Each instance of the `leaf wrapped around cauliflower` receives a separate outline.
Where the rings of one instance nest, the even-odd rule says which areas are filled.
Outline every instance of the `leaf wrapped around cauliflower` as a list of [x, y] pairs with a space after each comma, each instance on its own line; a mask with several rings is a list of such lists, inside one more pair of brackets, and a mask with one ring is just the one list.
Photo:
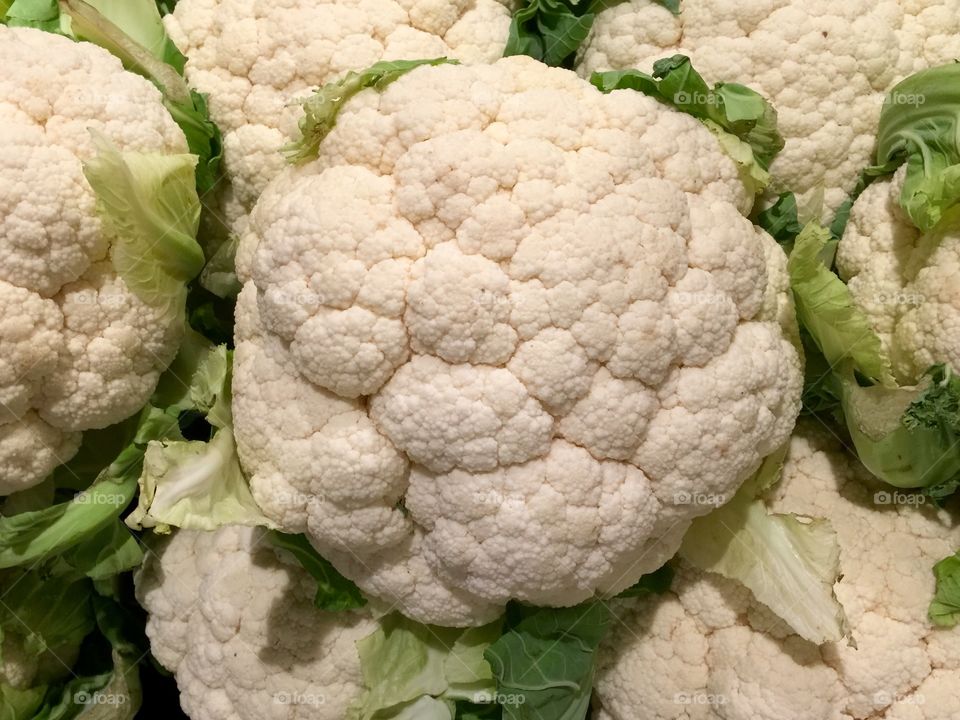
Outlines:
[[[775, 105], [786, 145], [771, 167], [773, 193], [794, 190], [806, 201], [822, 191], [828, 215], [838, 208], [856, 183], [860, 171], [871, 162], [876, 126], [886, 92], [897, 82], [920, 68], [954, 60], [959, 52], [960, 16], [953, 0], [933, 0], [917, 3], [865, 0], [758, 0], [744, 3], [727, 0], [682, 0], [677, 14], [657, 0], [630, 0], [611, 4], [597, 14], [592, 31], [580, 51], [577, 70], [586, 77], [594, 72], [635, 68], [649, 72], [655, 60], [678, 53], [686, 54], [709, 82], [734, 79], [759, 92]], [[924, 102], [904, 95], [902, 103]]]
[[791, 443], [781, 482], [766, 498], [771, 511], [829, 519], [839, 538], [843, 576], [834, 588], [848, 613], [854, 644], [830, 643], [818, 646], [797, 636], [743, 588], [723, 578], [682, 566], [670, 595], [624, 609], [622, 631], [611, 635], [602, 648], [596, 690], [600, 706], [595, 720], [635, 720], [639, 707], [650, 720], [688, 720], [693, 718], [735, 720], [817, 720], [847, 718], [870, 720], [954, 720], [960, 713], [956, 682], [960, 668], [960, 633], [933, 627], [927, 619], [927, 606], [935, 589], [931, 564], [960, 544], [960, 527], [951, 513], [924, 502], [923, 496], [889, 492], [850, 457], [836, 441], [810, 421], [803, 422]]
[[345, 105], [314, 162], [287, 170], [262, 194], [237, 256], [245, 285], [238, 302], [234, 413], [238, 451], [257, 503], [285, 532], [306, 533], [318, 550], [368, 594], [387, 600], [418, 621], [455, 626], [485, 624], [511, 599], [562, 607], [623, 590], [672, 556], [691, 521], [726, 500], [788, 436], [799, 407], [801, 375], [782, 251], [742, 215], [753, 202], [734, 163], [700, 122], [629, 89], [604, 95], [574, 74], [519, 57], [486, 66], [446, 65], [416, 68], [381, 91], [365, 90]]
[[6, 70], [0, 84], [0, 114], [4, 129], [0, 162], [4, 179], [0, 199], [0, 495], [38, 484], [53, 468], [70, 459], [77, 450], [82, 431], [108, 426], [135, 414], [149, 399], [160, 374], [174, 357], [183, 332], [186, 283], [199, 272], [204, 258], [195, 239], [200, 208], [193, 176], [197, 158], [189, 153], [185, 136], [166, 109], [160, 92], [148, 80], [125, 71], [119, 60], [98, 47], [34, 29], [0, 27], [0, 57]]

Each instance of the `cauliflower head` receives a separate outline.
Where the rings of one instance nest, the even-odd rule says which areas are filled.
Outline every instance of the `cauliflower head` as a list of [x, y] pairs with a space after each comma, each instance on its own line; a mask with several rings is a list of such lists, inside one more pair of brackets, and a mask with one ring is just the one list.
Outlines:
[[900, 197], [906, 170], [905, 165], [891, 178], [876, 181], [863, 192], [854, 204], [837, 253], [837, 266], [854, 299], [865, 313], [880, 338], [897, 380], [903, 385], [914, 385], [933, 364], [944, 363], [955, 369], [960, 368], [960, 214], [955, 210], [933, 229], [924, 233], [913, 224], [901, 206]]
[[709, 83], [736, 79], [767, 97], [778, 110], [778, 126], [787, 143], [772, 165], [770, 192], [794, 191], [810, 200], [819, 187], [824, 189], [824, 206], [831, 212], [845, 200], [862, 169], [870, 163], [875, 131], [885, 93], [899, 80], [922, 68], [952, 60], [960, 51], [960, 3], [956, 0], [923, 0], [912, 2], [861, 0], [839, 3], [822, 0], [755, 0], [747, 3], [724, 0], [685, 1], [676, 16], [654, 0], [629, 0], [599, 13], [581, 53], [579, 69], [585, 75], [598, 71], [635, 67], [648, 72], [656, 59], [678, 53], [687, 55]]
[[158, 303], [130, 286], [117, 270], [122, 263], [131, 278], [152, 273], [144, 258], [141, 268], [129, 251], [126, 230], [104, 220], [98, 210], [100, 197], [88, 179], [89, 164], [101, 161], [102, 147], [109, 144], [112, 153], [136, 152], [163, 155], [172, 165], [186, 157], [187, 144], [182, 132], [163, 106], [160, 92], [146, 79], [124, 71], [119, 60], [101, 48], [37, 30], [0, 26], [0, 58], [7, 70], [0, 82], [0, 120], [3, 126], [0, 157], [4, 181], [0, 190], [0, 496], [34, 485], [78, 450], [82, 430], [105, 427], [132, 415], [147, 401], [162, 371], [175, 355], [182, 331], [182, 314], [170, 313], [169, 297]]
[[157, 545], [136, 576], [137, 598], [149, 614], [147, 632], [154, 657], [176, 676], [183, 710], [194, 720], [260, 720], [264, 718], [341, 720], [363, 689], [361, 662], [354, 643], [376, 630], [377, 622], [361, 614], [319, 612], [312, 602], [316, 584], [297, 563], [273, 548], [263, 529], [228, 526], [212, 533], [182, 530]]
[[238, 451], [257, 503], [284, 531], [306, 533], [319, 551], [365, 591], [421, 622], [451, 626], [484, 625], [512, 598], [544, 606], [570, 606], [598, 594], [616, 594], [671, 557], [692, 519], [711, 510], [701, 495], [728, 496], [790, 434], [799, 406], [801, 363], [786, 329], [791, 318], [783, 253], [740, 213], [751, 203], [734, 163], [700, 122], [631, 90], [604, 95], [572, 73], [517, 56], [490, 65], [419, 67], [379, 93], [367, 89], [346, 105], [315, 162], [283, 172], [262, 195], [238, 253], [238, 270], [245, 283], [238, 304], [233, 393]]
[[170, 36], [187, 57], [186, 76], [192, 87], [208, 95], [211, 117], [223, 131], [225, 183], [215, 199], [228, 228], [238, 234], [244, 229], [250, 210], [269, 181], [283, 170], [284, 158], [278, 151], [296, 135], [299, 114], [296, 99], [354, 69], [369, 66], [380, 60], [448, 56], [466, 62], [492, 62], [503, 53], [510, 22], [509, 0], [209, 0], [181, 0], [165, 21]]
[[955, 680], [960, 672], [960, 633], [931, 627], [926, 610], [935, 588], [931, 565], [960, 545], [960, 525], [947, 511], [904, 503], [881, 486], [831, 438], [811, 425], [800, 425], [791, 443], [781, 482], [768, 502], [772, 511], [829, 518], [838, 535], [843, 575], [835, 589], [848, 614], [856, 647], [830, 642], [819, 647], [795, 635], [742, 587], [718, 576], [682, 567], [670, 596], [624, 610], [622, 630], [609, 638], [601, 650], [596, 688], [605, 720], [634, 720], [637, 706], [648, 708], [651, 720], [783, 720], [951, 720], [960, 714]]

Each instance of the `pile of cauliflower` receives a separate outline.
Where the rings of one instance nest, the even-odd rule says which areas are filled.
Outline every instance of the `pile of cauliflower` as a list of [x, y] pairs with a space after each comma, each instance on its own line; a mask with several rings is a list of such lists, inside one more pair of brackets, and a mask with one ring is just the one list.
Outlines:
[[936, 720], [960, 718], [960, 534], [954, 491], [960, 484], [960, 129], [950, 61], [960, 54], [960, 0], [548, 2], [544, 0], [61, 0], [0, 2], [0, 121], [0, 659], [0, 717], [130, 719], [151, 702], [146, 655], [172, 675], [184, 714], [195, 720]]

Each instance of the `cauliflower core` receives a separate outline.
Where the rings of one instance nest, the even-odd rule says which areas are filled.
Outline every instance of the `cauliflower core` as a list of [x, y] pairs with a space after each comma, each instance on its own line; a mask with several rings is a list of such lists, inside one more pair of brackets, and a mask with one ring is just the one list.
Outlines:
[[672, 555], [691, 520], [711, 509], [695, 500], [703, 494], [728, 496], [788, 436], [799, 408], [801, 362], [779, 319], [789, 317], [783, 254], [738, 211], [750, 203], [735, 166], [702, 124], [632, 90], [604, 95], [569, 71], [550, 69], [528, 58], [508, 58], [489, 66], [443, 66], [417, 69], [379, 93], [366, 90], [347, 105], [315, 162], [283, 173], [263, 194], [241, 245], [238, 267], [246, 283], [239, 300], [234, 394], [237, 443], [256, 501], [287, 531], [306, 532], [318, 549], [369, 594], [385, 599], [418, 621], [453, 626], [486, 623], [512, 598], [549, 606], [573, 605], [596, 594], [616, 594]]
[[223, 132], [225, 170], [230, 182], [217, 196], [227, 227], [238, 235], [245, 227], [250, 210], [269, 181], [281, 172], [285, 162], [278, 150], [295, 138], [300, 111], [295, 100], [353, 70], [367, 67], [381, 60], [451, 57], [466, 62], [492, 62], [502, 55], [511, 17], [505, 0], [264, 0], [181, 0], [165, 21], [170, 36], [188, 58], [185, 74], [192, 87], [208, 95], [211, 116]]
[[899, 203], [906, 168], [902, 167], [892, 178], [875, 182], [862, 193], [852, 208], [850, 219], [838, 248], [837, 265], [857, 304], [864, 310], [890, 358], [895, 376], [902, 385], [913, 385], [933, 364], [944, 363], [960, 370], [960, 215], [955, 211], [925, 235], [913, 225]]
[[312, 601], [317, 583], [292, 559], [288, 562], [273, 549], [263, 529], [227, 527], [213, 533], [180, 530], [148, 555], [136, 578], [137, 598], [149, 614], [146, 630], [154, 657], [176, 676], [183, 710], [194, 720], [260, 720], [267, 718], [298, 720], [342, 720], [364, 688], [356, 642], [376, 630], [376, 622], [363, 615], [347, 613], [328, 614], [317, 610]]
[[[791, 190], [810, 198], [823, 186], [825, 206], [831, 213], [854, 187], [859, 172], [871, 163], [876, 129], [884, 96], [895, 83], [921, 69], [951, 61], [960, 54], [960, 0], [846, 0], [754, 0], [746, 3], [727, 0], [686, 0], [678, 17], [653, 0], [630, 0], [599, 13], [592, 34], [583, 48], [579, 71], [583, 73], [636, 67], [648, 72], [655, 60], [678, 53], [686, 54], [708, 82], [737, 81], [767, 96], [779, 113], [779, 128], [787, 143], [773, 163], [771, 194]], [[902, 98], [902, 102], [923, 102], [915, 98]]]
[[835, 588], [848, 616], [857, 648], [834, 642], [818, 647], [798, 637], [742, 587], [723, 578], [684, 567], [664, 601], [644, 602], [628, 609], [600, 652], [596, 693], [604, 708], [597, 720], [635, 720], [639, 706], [647, 709], [649, 720], [954, 720], [960, 716], [960, 697], [955, 690], [960, 667], [960, 633], [930, 626], [926, 610], [935, 589], [931, 566], [960, 546], [960, 527], [947, 511], [900, 503], [834, 442], [811, 426], [801, 426], [791, 445], [781, 481], [769, 503], [771, 511], [828, 518], [839, 537], [843, 577]]
[[0, 62], [6, 70], [0, 80], [0, 164], [4, 181], [0, 186], [0, 496], [34, 485], [78, 450], [81, 430], [101, 428], [124, 419], [142, 407], [177, 348], [182, 329], [160, 310], [140, 300], [116, 273], [110, 261], [112, 239], [96, 213], [96, 195], [85, 178], [82, 164], [96, 155], [91, 130], [103, 136], [119, 150], [170, 154], [187, 152], [185, 137], [163, 106], [160, 93], [148, 80], [124, 71], [119, 60], [101, 48], [41, 31], [0, 27]]

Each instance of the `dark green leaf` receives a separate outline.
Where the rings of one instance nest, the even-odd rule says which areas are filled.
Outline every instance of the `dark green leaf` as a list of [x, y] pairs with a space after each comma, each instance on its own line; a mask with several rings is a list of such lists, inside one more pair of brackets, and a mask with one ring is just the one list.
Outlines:
[[674, 572], [672, 566], [668, 563], [655, 571], [642, 576], [638, 582], [618, 595], [617, 597], [626, 598], [645, 597], [652, 594], [659, 595], [668, 592], [673, 582]]
[[368, 603], [355, 585], [337, 572], [335, 568], [317, 552], [303, 535], [286, 534], [275, 531], [270, 531], [271, 540], [275, 546], [290, 553], [317, 582], [317, 592], [315, 598], [315, 604], [319, 609], [332, 612], [356, 609], [364, 606]]
[[803, 229], [803, 224], [799, 221], [796, 197], [793, 192], [787, 192], [780, 195], [773, 205], [757, 214], [755, 222], [770, 235], [789, 253], [797, 236]]
[[936, 577], [936, 593], [929, 607], [928, 616], [933, 623], [942, 627], [953, 627], [960, 623], [960, 552], [937, 563], [934, 567], [934, 573]]
[[570, 608], [552, 609], [532, 609], [484, 653], [498, 682], [498, 692], [504, 718], [511, 720], [583, 720], [588, 713], [595, 669], [595, 652], [610, 626], [612, 615], [602, 603], [592, 602]]

